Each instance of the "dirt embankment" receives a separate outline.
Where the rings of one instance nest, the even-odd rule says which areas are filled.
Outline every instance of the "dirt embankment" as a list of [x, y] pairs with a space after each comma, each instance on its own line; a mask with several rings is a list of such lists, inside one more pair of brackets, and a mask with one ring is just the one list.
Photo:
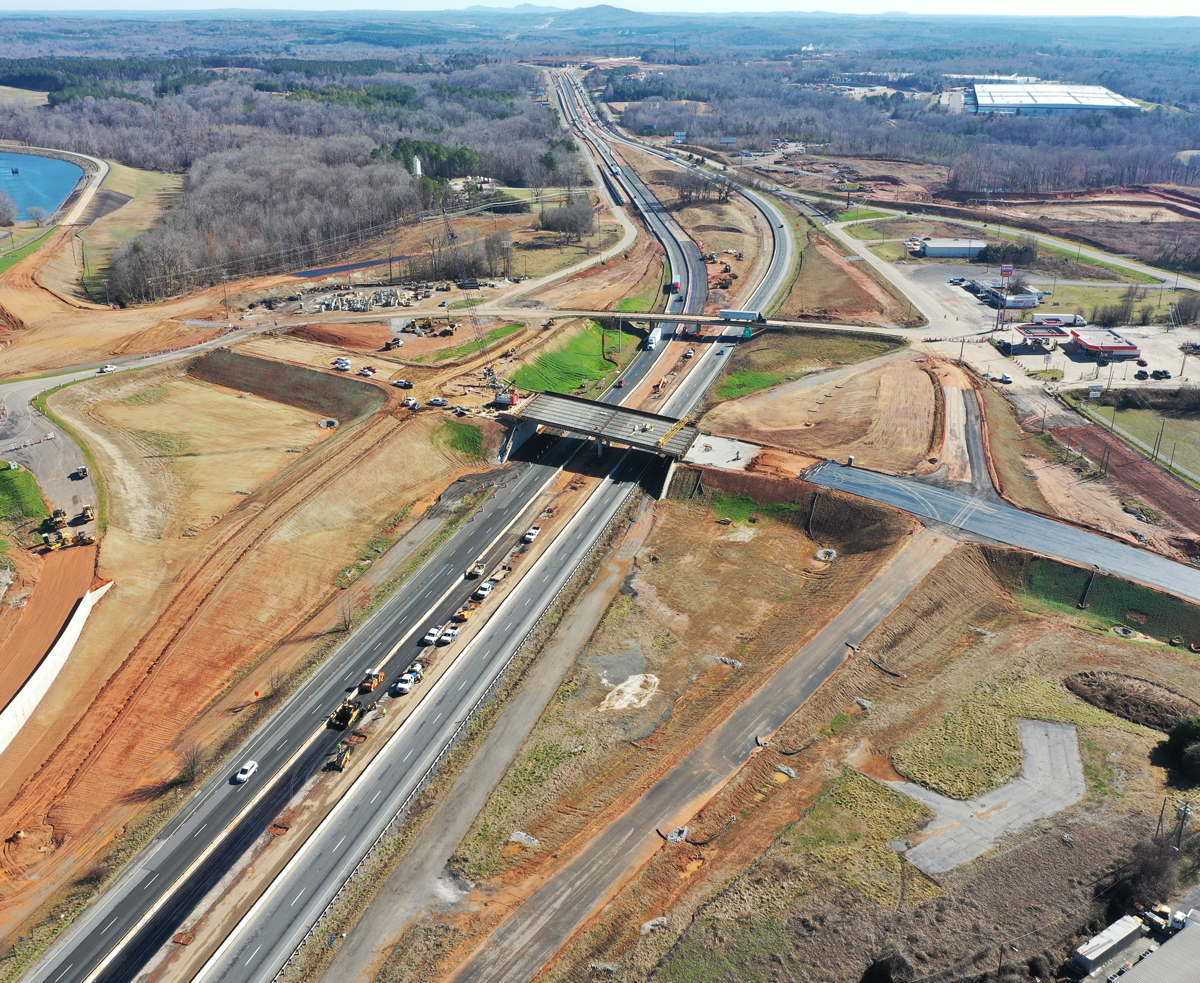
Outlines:
[[385, 393], [376, 386], [350, 378], [240, 354], [226, 349], [217, 349], [202, 358], [191, 367], [190, 374], [199, 379], [229, 388], [247, 392], [336, 419], [344, 424], [379, 410], [388, 401]]
[[875, 367], [836, 377], [803, 379], [719, 404], [703, 416], [702, 427], [708, 432], [789, 448], [814, 457], [838, 457], [852, 453], [865, 467], [892, 472], [911, 472], [929, 468], [927, 458], [940, 439], [938, 415], [940, 384], [917, 358], [897, 358]]
[[333, 322], [308, 324], [295, 328], [289, 332], [295, 336], [319, 343], [369, 352], [375, 352], [381, 350], [384, 344], [392, 338], [392, 330], [384, 324], [360, 323], [339, 323]]
[[[335, 582], [365, 544], [402, 533], [456, 476], [485, 467], [447, 446], [437, 413], [400, 419], [383, 412], [362, 420], [387, 397], [381, 388], [308, 370], [224, 353], [203, 361], [202, 374], [220, 381], [220, 387], [160, 372], [123, 374], [68, 388], [52, 397], [52, 406], [84, 434], [113, 483], [110, 526], [101, 544], [99, 573], [118, 582], [92, 614], [51, 715], [32, 720], [13, 749], [20, 766], [0, 778], [0, 830], [24, 830], [25, 838], [0, 846], [0, 879], [7, 899], [0, 917], [0, 936], [8, 936], [59, 887], [80, 874], [179, 770], [174, 748], [187, 727], [207, 745], [235, 719], [212, 701], [336, 592]], [[255, 399], [240, 400], [237, 391], [255, 391], [308, 407], [315, 440], [300, 444], [296, 412], [255, 413]], [[209, 435], [186, 410], [199, 401], [218, 410]], [[339, 415], [352, 422], [317, 440], [316, 414]], [[248, 452], [255, 457], [239, 476], [243, 491], [219, 465]], [[206, 524], [178, 531], [201, 505], [224, 511]], [[109, 396], [108, 410], [87, 403], [89, 387]], [[301, 659], [317, 639], [287, 650]], [[280, 432], [273, 437], [262, 429], [278, 417]], [[250, 689], [270, 689], [261, 674]]]
[[[1012, 563], [972, 546], [961, 546], [868, 638], [846, 664], [695, 819], [687, 843], [665, 847], [560, 957], [548, 980], [588, 979], [588, 966], [605, 965], [605, 978], [621, 983], [648, 979], [795, 979], [858, 983], [875, 956], [891, 946], [900, 948], [918, 976], [947, 970], [952, 978], [975, 978], [1005, 939], [1019, 948], [1022, 967], [1037, 956], [1044, 980], [1104, 912], [1095, 887], [1137, 838], [1152, 830], [1166, 789], [1164, 773], [1145, 762], [1156, 740], [1113, 718], [1114, 725], [1079, 728], [1091, 795], [1073, 808], [1005, 841], [1002, 848], [933, 881], [902, 860], [888, 842], [922, 825], [905, 800], [850, 771], [896, 780], [889, 757], [896, 745], [975, 693], [986, 691], [1018, 715], [1039, 710], [1016, 693], [1043, 693], [1058, 706], [1080, 706], [1059, 683], [1065, 675], [1114, 667], [1192, 700], [1200, 696], [1200, 678], [1188, 653], [1168, 650], [1147, 669], [1146, 646], [1080, 628], [1070, 613], [1031, 614], [1011, 597]], [[870, 664], [867, 654], [908, 678], [889, 676]], [[452, 939], [461, 922], [444, 925], [442, 937]], [[647, 931], [644, 926], [661, 916], [666, 922]]]

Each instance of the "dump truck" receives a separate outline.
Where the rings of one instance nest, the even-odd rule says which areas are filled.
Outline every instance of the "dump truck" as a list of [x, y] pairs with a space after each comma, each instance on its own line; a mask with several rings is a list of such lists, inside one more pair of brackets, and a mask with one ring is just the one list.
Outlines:
[[338, 749], [337, 753], [331, 764], [332, 769], [340, 772], [345, 770], [351, 759], [352, 755], [352, 747], [341, 745]]
[[368, 671], [359, 685], [359, 691], [364, 693], [374, 691], [383, 680], [385, 675], [384, 671]]
[[51, 524], [56, 529], [60, 529], [66, 526], [68, 519], [67, 513], [62, 508], [55, 508], [51, 515]]
[[332, 729], [345, 730], [354, 725], [364, 712], [362, 702], [355, 700], [346, 700], [329, 716], [328, 725]]
[[95, 512], [94, 507], [90, 504], [85, 504], [82, 509], [82, 517], [84, 521], [93, 521], [95, 518]]

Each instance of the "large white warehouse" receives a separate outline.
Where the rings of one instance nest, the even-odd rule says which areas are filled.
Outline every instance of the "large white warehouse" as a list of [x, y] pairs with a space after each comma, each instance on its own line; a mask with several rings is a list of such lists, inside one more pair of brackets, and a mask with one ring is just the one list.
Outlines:
[[1077, 85], [1065, 83], [1002, 84], [974, 84], [974, 107], [968, 99], [967, 110], [978, 113], [998, 113], [1012, 115], [1046, 115], [1071, 112], [1106, 112], [1121, 109], [1139, 109], [1138, 104], [1101, 86]]

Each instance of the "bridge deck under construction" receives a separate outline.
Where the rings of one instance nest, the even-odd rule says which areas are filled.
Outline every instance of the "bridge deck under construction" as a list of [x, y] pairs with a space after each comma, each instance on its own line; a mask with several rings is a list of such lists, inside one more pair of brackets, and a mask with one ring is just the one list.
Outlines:
[[678, 419], [577, 397], [554, 393], [538, 393], [513, 412], [519, 419], [562, 429], [575, 434], [628, 445], [643, 450], [678, 458], [684, 455], [698, 435], [698, 428], [689, 424], [681, 426]]

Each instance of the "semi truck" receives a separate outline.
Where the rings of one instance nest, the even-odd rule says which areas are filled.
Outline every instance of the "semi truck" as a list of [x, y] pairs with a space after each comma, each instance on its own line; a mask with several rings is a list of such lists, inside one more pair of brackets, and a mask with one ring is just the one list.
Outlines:
[[722, 310], [718, 313], [723, 320], [733, 321], [759, 323], [765, 323], [765, 319], [760, 312], [756, 311], [740, 310]]
[[655, 350], [662, 336], [661, 329], [656, 327], [651, 330], [646, 340], [646, 350], [651, 351]]
[[670, 294], [679, 294], [681, 291], [681, 276], [673, 273], [671, 282], [666, 291]]

